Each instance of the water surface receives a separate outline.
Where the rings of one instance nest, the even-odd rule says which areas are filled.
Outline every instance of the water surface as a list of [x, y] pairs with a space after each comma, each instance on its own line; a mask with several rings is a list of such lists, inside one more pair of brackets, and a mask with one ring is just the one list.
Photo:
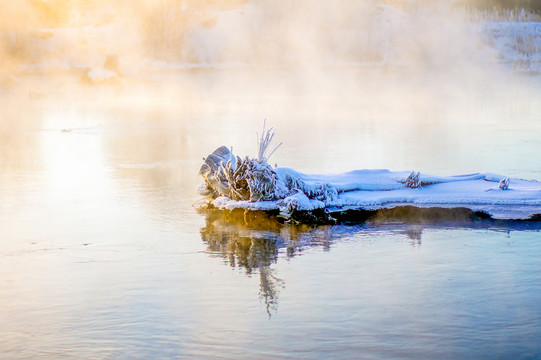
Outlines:
[[127, 359], [162, 358], [531, 358], [540, 357], [541, 315], [541, 247], [538, 224], [495, 223], [405, 223], [399, 219], [354, 226], [315, 227], [283, 225], [267, 220], [247, 221], [196, 211], [198, 172], [203, 157], [221, 145], [232, 146], [238, 155], [255, 155], [256, 135], [265, 119], [276, 128], [276, 138], [284, 143], [270, 161], [306, 172], [335, 172], [368, 168], [420, 171], [440, 175], [488, 171], [516, 177], [541, 179], [539, 162], [541, 119], [538, 77], [516, 78], [481, 82], [466, 78], [456, 84], [431, 75], [421, 79], [391, 72], [372, 76], [371, 72], [349, 69], [332, 72], [332, 82], [325, 78], [292, 82], [287, 72], [264, 73], [228, 72], [163, 73], [148, 81], [130, 81], [72, 89], [74, 78], [61, 76], [45, 80], [30, 78], [2, 92], [0, 130], [0, 322], [0, 355], [12, 359], [57, 358]]

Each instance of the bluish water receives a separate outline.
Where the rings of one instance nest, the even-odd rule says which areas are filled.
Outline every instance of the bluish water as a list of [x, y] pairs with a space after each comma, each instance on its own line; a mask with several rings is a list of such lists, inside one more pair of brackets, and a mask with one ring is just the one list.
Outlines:
[[[541, 168], [538, 160], [541, 106], [536, 78], [519, 79], [483, 86], [472, 80], [446, 87], [443, 80], [411, 83], [393, 73], [379, 79], [346, 70], [329, 86], [292, 88], [287, 74], [275, 73], [254, 77], [241, 73], [230, 78], [206, 73], [162, 75], [177, 85], [162, 89], [160, 83], [128, 83], [71, 90], [71, 79], [29, 81], [3, 94], [0, 139], [0, 353], [5, 359], [262, 358], [416, 358], [541, 358], [541, 241], [539, 224], [449, 223], [406, 224], [398, 219], [356, 226], [313, 227], [282, 225], [265, 220], [245, 222], [198, 210], [192, 205], [200, 199], [195, 191], [201, 159], [220, 145], [232, 145], [236, 154], [255, 154], [255, 139], [264, 118], [275, 127], [278, 140], [284, 143], [271, 160], [307, 172], [331, 172], [367, 168], [411, 169], [441, 175], [483, 171], [498, 172], [509, 176], [541, 179]], [[42, 97], [29, 97], [26, 86], [38, 89]]]

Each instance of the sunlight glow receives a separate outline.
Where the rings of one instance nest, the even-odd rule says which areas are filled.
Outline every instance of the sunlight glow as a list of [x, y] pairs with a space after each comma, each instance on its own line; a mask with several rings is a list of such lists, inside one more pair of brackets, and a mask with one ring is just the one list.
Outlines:
[[41, 142], [41, 153], [49, 182], [52, 186], [63, 191], [89, 191], [96, 190], [106, 178], [103, 160], [102, 147], [102, 137], [96, 134], [96, 127], [91, 125], [92, 121], [85, 119], [76, 118], [77, 114], [65, 110], [48, 114], [45, 118], [43, 127], [46, 133]]

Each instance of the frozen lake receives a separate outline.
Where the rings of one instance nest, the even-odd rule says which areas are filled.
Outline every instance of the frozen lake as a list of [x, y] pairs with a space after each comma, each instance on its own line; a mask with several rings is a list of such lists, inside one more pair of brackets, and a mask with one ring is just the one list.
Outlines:
[[425, 358], [541, 358], [541, 223], [408, 223], [395, 218], [358, 226], [305, 227], [242, 221], [196, 211], [198, 175], [201, 159], [220, 145], [233, 146], [238, 155], [256, 155], [256, 134], [265, 119], [276, 128], [276, 139], [284, 143], [269, 161], [310, 173], [339, 172], [360, 169], [416, 170], [440, 176], [485, 171], [541, 181], [541, 84], [539, 76], [504, 75], [490, 78], [458, 73], [400, 74], [400, 70], [336, 69], [319, 78], [291, 79], [289, 72], [248, 73], [242, 70], [159, 73], [148, 80], [72, 88], [73, 77], [27, 78], [1, 88], [0, 151], [0, 357], [8, 359], [117, 359], [220, 358], [231, 359], [366, 358], [370, 359]]

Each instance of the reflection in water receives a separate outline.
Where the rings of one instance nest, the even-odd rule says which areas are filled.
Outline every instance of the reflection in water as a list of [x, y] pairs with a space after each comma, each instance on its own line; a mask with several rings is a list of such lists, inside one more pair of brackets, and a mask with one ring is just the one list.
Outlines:
[[276, 276], [271, 266], [277, 261], [283, 248], [286, 258], [291, 258], [302, 251], [303, 246], [320, 246], [325, 250], [329, 250], [332, 237], [330, 226], [314, 227], [303, 225], [287, 225], [279, 223], [275, 217], [256, 212], [246, 212], [242, 210], [227, 212], [216, 210], [207, 210], [206, 225], [201, 230], [201, 236], [211, 252], [221, 255], [228, 262], [230, 266], [244, 268], [247, 274], [259, 273], [260, 279], [260, 296], [265, 302], [267, 311], [271, 316], [271, 311], [277, 311], [279, 289], [285, 287], [284, 282]]
[[522, 222], [483, 220], [443, 221], [439, 220], [425, 221], [421, 224], [414, 218], [390, 216], [385, 219], [382, 214], [374, 221], [359, 225], [314, 226], [286, 224], [280, 223], [275, 216], [260, 212], [240, 210], [228, 211], [208, 209], [204, 211], [206, 218], [206, 224], [201, 230], [201, 236], [211, 254], [215, 254], [223, 258], [232, 267], [245, 269], [247, 275], [258, 273], [260, 277], [259, 297], [265, 301], [267, 313], [271, 316], [271, 312], [277, 312], [279, 291], [287, 286], [273, 267], [281, 258], [290, 259], [300, 254], [309, 247], [318, 247], [329, 252], [332, 243], [340, 241], [361, 241], [368, 245], [374, 244], [374, 234], [400, 235], [412, 248], [421, 248], [424, 230], [448, 229], [485, 230], [510, 233], [515, 230], [539, 230], [541, 226], [539, 222]]
[[[539, 179], [539, 170], [532, 167], [532, 154], [538, 153], [539, 111], [538, 90], [527, 96], [517, 94], [504, 100], [490, 91], [480, 111], [475, 90], [463, 92], [466, 102], [440, 101], [452, 109], [383, 102], [401, 96], [389, 86], [373, 105], [370, 84], [353, 75], [350, 80], [363, 86], [344, 98], [342, 86], [336, 95], [314, 92], [283, 98], [279, 84], [230, 91], [229, 82], [214, 86], [217, 73], [190, 73], [162, 75], [194, 86], [193, 95], [163, 97], [149, 85], [140, 85], [140, 102], [133, 100], [133, 92], [108, 98], [110, 88], [90, 88], [66, 98], [47, 80], [47, 94], [37, 98], [5, 97], [0, 122], [0, 271], [2, 275], [0, 349], [5, 358], [111, 358], [124, 353], [126, 358], [219, 357], [246, 353], [249, 358], [309, 356], [304, 350], [347, 358], [363, 352], [374, 358], [397, 358], [407, 351], [433, 358], [476, 354], [489, 342], [513, 349], [534, 349], [539, 333], [539, 235], [541, 224], [502, 225], [496, 228], [491, 222], [448, 224], [401, 219], [378, 218], [364, 225], [321, 227], [282, 225], [272, 217], [213, 212], [197, 214], [191, 205], [199, 198], [195, 190], [202, 155], [222, 144], [233, 145], [239, 154], [254, 154], [254, 136], [265, 116], [272, 121], [284, 146], [272, 159], [281, 165], [316, 173], [368, 168], [416, 169], [443, 174], [485, 170]], [[264, 304], [274, 320], [270, 325], [260, 307]], [[298, 330], [304, 337], [291, 337], [286, 329]], [[483, 355], [498, 358], [499, 348]], [[237, 276], [230, 266], [251, 277]], [[208, 84], [197, 92], [197, 82]], [[390, 354], [377, 351], [390, 347]]]
[[405, 230], [405, 233], [410, 240], [410, 244], [414, 247], [421, 246], [421, 241], [423, 228], [418, 228], [414, 227], [416, 228], [410, 228]]

